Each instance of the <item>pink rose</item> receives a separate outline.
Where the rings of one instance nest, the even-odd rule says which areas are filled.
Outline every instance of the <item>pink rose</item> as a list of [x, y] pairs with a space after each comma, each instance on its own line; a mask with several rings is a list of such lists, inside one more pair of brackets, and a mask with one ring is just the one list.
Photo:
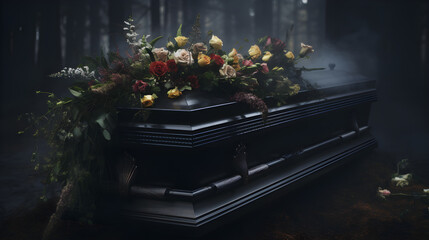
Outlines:
[[379, 186], [377, 194], [380, 198], [384, 199], [388, 196], [392, 194], [391, 193], [388, 189], [383, 189], [380, 187]]
[[243, 65], [246, 66], [252, 66], [253, 64], [254, 63], [250, 60], [243, 60]]
[[261, 65], [262, 69], [260, 71], [265, 74], [267, 74], [269, 71], [269, 69], [266, 63], [262, 63]]
[[271, 42], [271, 37], [268, 37], [266, 41], [265, 47], [269, 47], [267, 46], [271, 45], [272, 41]]

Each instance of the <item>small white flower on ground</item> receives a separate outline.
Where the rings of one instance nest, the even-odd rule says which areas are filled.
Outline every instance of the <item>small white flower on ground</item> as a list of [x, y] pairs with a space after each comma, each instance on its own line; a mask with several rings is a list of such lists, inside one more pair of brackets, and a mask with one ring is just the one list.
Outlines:
[[405, 174], [394, 177], [391, 181], [397, 186], [400, 187], [408, 186], [412, 178], [412, 174], [408, 173], [409, 174]]
[[388, 196], [392, 193], [387, 189], [383, 189], [380, 187], [379, 186], [377, 194], [380, 198], [385, 199], [386, 197], [387, 196]]

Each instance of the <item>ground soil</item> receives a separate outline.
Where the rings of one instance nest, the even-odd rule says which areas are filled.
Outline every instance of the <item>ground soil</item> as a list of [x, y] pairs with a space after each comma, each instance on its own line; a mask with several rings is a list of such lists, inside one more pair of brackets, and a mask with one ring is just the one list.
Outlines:
[[[376, 150], [371, 153], [335, 170], [324, 176], [282, 197], [271, 202], [264, 207], [257, 209], [229, 224], [201, 237], [206, 240], [226, 240], [230, 239], [263, 240], [346, 239], [429, 239], [429, 198], [390, 196], [383, 200], [376, 195], [378, 187], [388, 188], [392, 193], [422, 193], [424, 188], [429, 188], [429, 175], [427, 171], [429, 167], [429, 159], [410, 160], [409, 168], [404, 170], [414, 174], [414, 180], [410, 186], [401, 188], [393, 186], [390, 181], [390, 176], [396, 171], [396, 163], [399, 159]], [[55, 209], [55, 197], [46, 202], [39, 202], [35, 208], [19, 211], [5, 218], [0, 227], [0, 239], [40, 239], [41, 235], [50, 215]], [[101, 239], [105, 240], [116, 239], [171, 239], [172, 237], [157, 237], [158, 233], [131, 230], [123, 226], [96, 224], [85, 224], [75, 221], [62, 221], [55, 234], [55, 239]], [[174, 239], [182, 239], [175, 235]]]

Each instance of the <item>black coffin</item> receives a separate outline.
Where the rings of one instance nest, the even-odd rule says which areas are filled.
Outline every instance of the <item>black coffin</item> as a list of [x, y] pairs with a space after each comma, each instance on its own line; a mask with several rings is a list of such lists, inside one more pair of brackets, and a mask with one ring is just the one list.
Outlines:
[[269, 98], [265, 99], [269, 108], [268, 116], [262, 118], [261, 113], [251, 109], [246, 105], [203, 92], [192, 91], [175, 100], [161, 99], [156, 103], [156, 107], [146, 110], [147, 118], [143, 121], [135, 117], [140, 109], [126, 108], [119, 108], [119, 140], [123, 155], [119, 162], [119, 173], [118, 180], [126, 196], [121, 208], [121, 214], [129, 219], [192, 229], [206, 230], [256, 204], [263, 204], [264, 200], [278, 195], [290, 189], [294, 184], [318, 175], [350, 158], [375, 147], [376, 142], [369, 132], [368, 121], [371, 103], [376, 100], [375, 81], [345, 72], [328, 70], [306, 73], [302, 76], [316, 89], [303, 89], [284, 106], [278, 106]]

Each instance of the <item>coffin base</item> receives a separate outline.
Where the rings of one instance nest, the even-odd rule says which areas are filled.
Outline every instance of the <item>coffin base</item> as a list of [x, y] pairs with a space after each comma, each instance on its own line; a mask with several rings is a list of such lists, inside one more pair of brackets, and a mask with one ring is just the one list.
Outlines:
[[357, 156], [366, 152], [376, 147], [376, 141], [370, 133], [365, 133], [350, 141], [329, 148], [311, 155], [298, 159], [293, 162], [288, 162], [264, 175], [232, 188], [206, 198], [190, 200], [177, 200], [171, 199], [163, 200], [140, 198], [130, 198], [122, 203], [120, 214], [126, 221], [141, 226], [148, 226], [152, 229], [168, 227], [191, 235], [200, 235], [228, 222], [266, 202], [283, 194], [306, 182], [319, 176]]

